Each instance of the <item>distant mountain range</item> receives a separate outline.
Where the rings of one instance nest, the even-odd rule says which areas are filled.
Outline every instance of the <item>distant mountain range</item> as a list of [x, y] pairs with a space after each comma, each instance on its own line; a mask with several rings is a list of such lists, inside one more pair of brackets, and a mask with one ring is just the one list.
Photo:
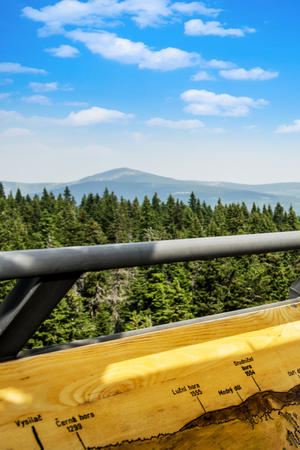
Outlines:
[[69, 187], [77, 202], [81, 201], [82, 195], [92, 193], [102, 195], [105, 189], [112, 191], [119, 197], [132, 200], [136, 197], [141, 201], [146, 195], [151, 199], [155, 191], [161, 200], [165, 201], [170, 194], [187, 203], [192, 190], [199, 199], [213, 206], [220, 197], [223, 203], [239, 203], [244, 202], [250, 207], [254, 201], [259, 207], [265, 204], [275, 206], [278, 201], [287, 209], [292, 205], [297, 214], [300, 214], [300, 183], [294, 182], [253, 185], [223, 182], [205, 182], [189, 180], [179, 180], [127, 168], [118, 168], [66, 183], [23, 183], [2, 181], [6, 193], [12, 191], [13, 195], [19, 187], [23, 195], [42, 194], [43, 187], [57, 195], [64, 192], [65, 186]]

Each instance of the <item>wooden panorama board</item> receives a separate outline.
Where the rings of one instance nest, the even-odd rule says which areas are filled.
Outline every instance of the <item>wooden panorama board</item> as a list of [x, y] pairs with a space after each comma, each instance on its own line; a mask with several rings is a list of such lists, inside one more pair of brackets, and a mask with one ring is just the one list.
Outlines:
[[282, 304], [272, 308], [156, 332], [22, 359], [0, 364], [0, 448], [5, 450], [36, 449], [146, 449], [279, 449], [300, 448], [300, 303]]

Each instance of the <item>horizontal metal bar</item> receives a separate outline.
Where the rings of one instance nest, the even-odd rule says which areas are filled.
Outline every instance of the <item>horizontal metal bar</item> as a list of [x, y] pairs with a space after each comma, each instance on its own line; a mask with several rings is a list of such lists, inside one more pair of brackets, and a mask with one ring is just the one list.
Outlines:
[[300, 231], [283, 232], [202, 238], [132, 243], [124, 244], [113, 244], [97, 246], [53, 248], [47, 249], [0, 252], [0, 280], [67, 273], [83, 272], [128, 267], [185, 261], [212, 259], [214, 258], [300, 249]]

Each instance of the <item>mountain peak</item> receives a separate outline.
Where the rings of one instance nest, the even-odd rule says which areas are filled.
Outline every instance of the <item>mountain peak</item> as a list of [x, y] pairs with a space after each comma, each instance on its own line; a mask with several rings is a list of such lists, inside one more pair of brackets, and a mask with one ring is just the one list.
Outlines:
[[119, 168], [99, 173], [81, 179], [77, 181], [81, 183], [89, 182], [112, 181], [124, 182], [128, 182], [129, 180], [133, 182], [148, 182], [152, 183], [156, 181], [169, 180], [173, 180], [173, 179], [156, 175], [138, 170], [125, 167]]
[[139, 175], [144, 174], [144, 172], [139, 171], [132, 169], [124, 167], [122, 168], [118, 168], [103, 172], [98, 173], [91, 176], [85, 177], [77, 181], [83, 182], [92, 181], [102, 181], [118, 179], [124, 177]]

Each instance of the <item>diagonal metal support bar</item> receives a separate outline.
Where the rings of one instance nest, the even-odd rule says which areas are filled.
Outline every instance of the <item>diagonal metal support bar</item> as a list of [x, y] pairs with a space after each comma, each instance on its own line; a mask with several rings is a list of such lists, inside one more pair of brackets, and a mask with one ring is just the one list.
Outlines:
[[49, 315], [55, 307], [76, 281], [80, 277], [81, 273], [70, 273], [64, 274], [23, 279], [19, 280], [12, 291], [8, 295], [0, 306], [0, 360], [13, 359], [40, 325]]
[[289, 298], [291, 299], [300, 297], [300, 278], [291, 284], [289, 291]]

